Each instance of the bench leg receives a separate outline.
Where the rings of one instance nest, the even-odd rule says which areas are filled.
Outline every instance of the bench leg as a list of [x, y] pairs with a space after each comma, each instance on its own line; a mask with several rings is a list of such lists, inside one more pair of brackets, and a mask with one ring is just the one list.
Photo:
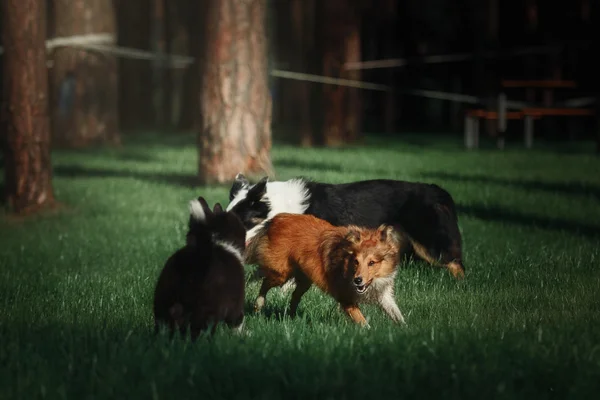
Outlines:
[[497, 100], [498, 104], [498, 132], [503, 135], [507, 128], [507, 123], [506, 114], [507, 110], [506, 103], [506, 93], [500, 93]]
[[497, 141], [497, 148], [501, 150], [504, 149], [505, 145], [505, 139], [504, 135], [499, 135]]
[[480, 120], [477, 118], [476, 117], [473, 121], [473, 144], [474, 148], [479, 148], [479, 142]]
[[470, 150], [473, 146], [473, 118], [470, 116], [465, 116], [464, 127], [464, 141], [465, 147]]
[[533, 123], [534, 122], [532, 116], [525, 116], [524, 139], [525, 143], [525, 147], [529, 149], [532, 148], [533, 142], [533, 128], [534, 130]]

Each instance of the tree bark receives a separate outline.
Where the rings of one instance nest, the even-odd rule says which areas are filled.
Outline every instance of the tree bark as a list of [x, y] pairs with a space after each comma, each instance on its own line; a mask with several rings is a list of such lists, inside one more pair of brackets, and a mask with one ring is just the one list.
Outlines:
[[[384, 131], [388, 134], [396, 133], [396, 124], [398, 108], [396, 102], [396, 96], [393, 89], [396, 87], [396, 76], [397, 72], [396, 68], [389, 68], [387, 72], [387, 80], [392, 89], [391, 91], [385, 94], [384, 123]], [[396, 33], [397, 20], [395, 17], [396, 11], [393, 5], [389, 5], [391, 12], [389, 16], [383, 20], [386, 26], [386, 30], [387, 34], [385, 39], [385, 53], [384, 58], [396, 58], [397, 56], [396, 48], [398, 47], [398, 36]]]
[[[152, 101], [152, 86], [148, 84], [152, 78], [151, 64], [146, 60], [140, 60], [124, 58], [119, 58], [118, 89], [119, 124], [123, 129], [149, 128], [154, 126], [155, 117]], [[117, 43], [121, 46], [151, 51], [151, 15], [147, 0], [121, 0], [117, 2], [118, 38]]]
[[[165, 128], [169, 125], [171, 110], [171, 102], [169, 97], [170, 93], [168, 88], [170, 76], [170, 66], [162, 59], [153, 62], [153, 87], [154, 107], [156, 118], [156, 125], [160, 128]], [[167, 28], [166, 7], [165, 0], [153, 0], [153, 22], [152, 26], [153, 46], [154, 52], [162, 58], [166, 53], [168, 40], [166, 36], [167, 34]]]
[[[83, 147], [96, 143], [119, 144], [118, 122], [117, 61], [114, 56], [104, 53], [98, 53], [70, 47], [62, 47], [54, 50], [54, 66], [52, 70], [53, 100], [53, 143], [59, 146], [70, 147]], [[112, 0], [55, 0], [54, 11], [55, 31], [57, 36], [72, 36], [76, 35], [106, 33], [116, 35], [116, 24]]]
[[[348, 0], [328, 0], [324, 5], [324, 14], [322, 30], [323, 52], [323, 76], [346, 79], [355, 79], [360, 76], [360, 71], [348, 71], [343, 67], [346, 62], [360, 60], [360, 21], [351, 4]], [[359, 119], [354, 117], [361, 114], [359, 90], [337, 85], [323, 85], [323, 91], [325, 107], [324, 114], [323, 139], [326, 146], [337, 146], [354, 141], [359, 137]]]
[[[315, 0], [291, 0], [289, 9], [291, 20], [291, 40], [287, 45], [290, 56], [289, 60], [293, 70], [304, 73], [309, 73], [310, 66], [308, 61], [313, 56], [315, 35], [314, 26]], [[288, 108], [294, 112], [294, 128], [297, 129], [300, 144], [305, 147], [309, 147], [317, 144], [318, 140], [315, 134], [314, 128], [311, 117], [311, 92], [314, 88], [310, 82], [296, 81], [288, 81], [292, 101]]]
[[252, 175], [262, 173], [272, 175], [273, 170], [270, 158], [271, 142], [271, 123], [272, 103], [268, 85], [267, 68], [267, 45], [265, 21], [266, 11], [266, 0], [209, 0], [206, 29], [206, 50], [202, 69], [201, 104], [199, 116], [201, 128], [198, 135], [199, 155], [199, 175], [201, 183], [222, 183], [230, 181], [240, 172]]
[[[487, 37], [486, 50], [498, 50], [498, 28], [499, 4], [498, 0], [487, 0], [487, 21], [483, 24], [487, 26]], [[486, 65], [485, 80], [485, 97], [488, 99], [498, 99], [498, 72], [497, 67], [491, 66], [484, 61], [484, 65]], [[498, 132], [498, 122], [493, 120], [487, 120], [487, 125], [489, 136], [500, 138], [499, 145], [504, 146], [504, 141], [505, 132]], [[497, 106], [489, 106], [488, 111], [497, 111]]]
[[38, 0], [3, 0], [1, 7], [4, 52], [2, 56], [3, 70], [3, 104], [2, 108], [5, 144], [4, 142], [6, 198], [9, 208], [16, 213], [34, 212], [54, 202], [52, 179], [48, 101], [48, 77], [46, 63], [46, 3]]
[[[350, 87], [347, 90], [346, 111], [344, 116], [345, 122], [345, 140], [350, 143], [358, 141], [361, 136], [362, 112], [361, 89]], [[362, 61], [361, 50], [360, 27], [360, 19], [356, 16], [350, 32], [345, 41], [345, 63], [358, 62]], [[361, 70], [357, 69], [353, 70], [344, 70], [344, 78], [352, 80], [361, 81]]]
[[[189, 38], [186, 25], [185, 2], [188, 0], [172, 0], [165, 3], [165, 13], [166, 11], [165, 25], [166, 50], [168, 54], [185, 55], [189, 54], [188, 44]], [[189, 65], [182, 68], [170, 68], [166, 71], [165, 98], [167, 121], [168, 126], [172, 127], [177, 125], [180, 119], [184, 87], [183, 82], [184, 74], [187, 69], [192, 69]]]
[[184, 70], [182, 78], [183, 86], [181, 93], [181, 108], [178, 121], [178, 129], [183, 130], [201, 130], [201, 124], [201, 118], [197, 115], [200, 108], [200, 99], [202, 68], [205, 61], [206, 38], [205, 25], [208, 7], [205, 1], [201, 2], [194, 1], [180, 0], [178, 4], [180, 5], [179, 12], [185, 26], [185, 40], [187, 47], [187, 53], [196, 59], [194, 64], [189, 66]]

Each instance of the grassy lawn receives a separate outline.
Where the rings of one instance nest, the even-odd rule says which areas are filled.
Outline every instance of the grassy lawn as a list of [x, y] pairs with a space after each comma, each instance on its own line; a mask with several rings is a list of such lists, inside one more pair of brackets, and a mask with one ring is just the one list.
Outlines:
[[[444, 139], [415, 135], [392, 141], [372, 137], [364, 148], [300, 150], [280, 143], [272, 150], [279, 180], [302, 174], [322, 181], [341, 182], [373, 178], [389, 178], [435, 182], [449, 190], [458, 204], [468, 278], [456, 283], [447, 273], [416, 262], [402, 267], [397, 280], [397, 300], [409, 326], [395, 327], [375, 306], [362, 307], [373, 329], [363, 330], [351, 324], [332, 301], [314, 288], [303, 298], [296, 320], [286, 317], [289, 296], [272, 290], [264, 313], [245, 320], [249, 336], [237, 337], [223, 328], [212, 341], [189, 342], [152, 337], [152, 295], [157, 276], [168, 256], [184, 243], [188, 201], [200, 195], [227, 205], [228, 186], [197, 187], [192, 183], [197, 163], [193, 137], [130, 137], [123, 148], [53, 153], [55, 195], [66, 206], [58, 212], [28, 220], [16, 220], [0, 214], [0, 398], [138, 398], [142, 399], [209, 398], [357, 398], [361, 399], [420, 398], [596, 398], [600, 384], [600, 159], [592, 154], [592, 143], [565, 146], [537, 144], [532, 152], [515, 145], [502, 152], [490, 149], [466, 153], [459, 137]], [[258, 283], [249, 280], [247, 288], [248, 313], [258, 291]]]

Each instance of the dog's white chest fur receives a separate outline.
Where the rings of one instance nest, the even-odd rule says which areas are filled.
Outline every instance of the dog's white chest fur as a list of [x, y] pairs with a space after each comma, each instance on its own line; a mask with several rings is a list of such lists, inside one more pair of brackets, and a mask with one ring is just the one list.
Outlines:
[[364, 294], [360, 296], [360, 301], [366, 303], [380, 303], [382, 298], [386, 295], [386, 293], [391, 291], [393, 294], [393, 287], [395, 280], [396, 273], [384, 278], [375, 278], [367, 290]]

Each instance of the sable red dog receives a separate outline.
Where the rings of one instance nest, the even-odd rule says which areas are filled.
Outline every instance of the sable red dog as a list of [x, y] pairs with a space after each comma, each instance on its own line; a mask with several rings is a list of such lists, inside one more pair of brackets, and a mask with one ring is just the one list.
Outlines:
[[394, 280], [404, 242], [403, 237], [390, 226], [382, 225], [376, 230], [352, 226], [344, 227], [336, 227], [325, 221], [310, 215], [281, 213], [267, 222], [256, 234], [247, 247], [245, 260], [249, 263], [258, 264], [260, 273], [264, 278], [255, 305], [256, 312], [264, 306], [267, 293], [271, 288], [282, 285], [294, 277], [297, 285], [291, 297], [290, 315], [295, 316], [301, 298], [313, 283], [337, 300], [353, 321], [362, 325], [368, 325], [359, 308], [359, 303], [368, 302], [377, 303], [395, 322], [404, 323], [404, 319], [394, 299]]
[[159, 331], [159, 325], [164, 324], [168, 326], [172, 335], [177, 328], [183, 335], [189, 327], [193, 341], [203, 331], [213, 324], [211, 334], [214, 334], [217, 322], [223, 322], [240, 332], [243, 326], [244, 314], [245, 279], [242, 254], [245, 247], [245, 229], [236, 214], [223, 212], [221, 205], [216, 203], [212, 212], [203, 197], [201, 197], [190, 202], [190, 215], [186, 246], [180, 249], [169, 258], [159, 277], [155, 291], [154, 302], [155, 332]]
[[336, 226], [355, 225], [374, 229], [383, 224], [392, 225], [397, 230], [402, 230], [410, 242], [411, 252], [419, 258], [433, 265], [446, 267], [456, 279], [464, 277], [464, 267], [462, 259], [462, 241], [454, 201], [448, 192], [437, 185], [415, 182], [379, 179], [340, 184], [334, 184], [315, 182], [302, 178], [296, 178], [285, 181], [268, 182], [266, 176], [253, 186], [242, 174], [238, 174], [230, 190], [230, 203], [226, 209], [239, 215], [247, 230], [246, 241], [250, 240], [265, 221], [280, 213], [308, 214], [323, 219]]

